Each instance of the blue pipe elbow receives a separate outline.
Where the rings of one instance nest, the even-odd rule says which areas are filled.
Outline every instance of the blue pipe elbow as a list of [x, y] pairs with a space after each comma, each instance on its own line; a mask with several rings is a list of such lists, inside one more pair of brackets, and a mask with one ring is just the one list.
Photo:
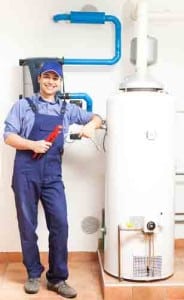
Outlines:
[[115, 17], [110, 15], [107, 15], [105, 18], [106, 21], [108, 22], [112, 22], [114, 24], [115, 28], [115, 55], [111, 60], [111, 64], [114, 64], [120, 60], [121, 56], [121, 47], [122, 49], [121, 40], [121, 24], [118, 18]]
[[99, 24], [103, 24], [106, 22], [111, 22], [114, 24], [115, 28], [115, 54], [113, 58], [109, 59], [77, 59], [73, 58], [69, 59], [64, 59], [64, 64], [77, 65], [112, 65], [116, 63], [120, 60], [121, 56], [121, 24], [118, 18], [114, 16], [109, 15], [105, 15], [105, 13], [101, 12], [72, 12], [69, 14], [59, 14], [54, 16], [53, 19], [55, 22], [68, 20], [72, 23], [78, 23]]
[[86, 109], [88, 112], [92, 112], [93, 105], [91, 97], [88, 94], [84, 93], [69, 93], [69, 99], [76, 99], [74, 100], [83, 99], [86, 103]]
[[88, 94], [84, 93], [68, 93], [64, 94], [59, 92], [59, 98], [65, 99], [63, 98], [76, 100], [83, 99], [86, 103], [86, 109], [88, 112], [92, 112], [93, 107], [93, 103], [91, 98]]
[[59, 15], [55, 15], [53, 18], [54, 22], [65, 21], [69, 20], [70, 22], [70, 15], [68, 14], [57, 14]]

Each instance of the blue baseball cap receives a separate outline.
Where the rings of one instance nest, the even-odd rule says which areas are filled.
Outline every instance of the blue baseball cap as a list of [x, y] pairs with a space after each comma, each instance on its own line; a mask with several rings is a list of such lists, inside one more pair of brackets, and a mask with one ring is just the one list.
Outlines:
[[62, 65], [59, 62], [55, 61], [47, 61], [45, 62], [44, 62], [39, 71], [39, 75], [40, 75], [47, 72], [52, 72], [56, 73], [59, 77], [63, 77]]

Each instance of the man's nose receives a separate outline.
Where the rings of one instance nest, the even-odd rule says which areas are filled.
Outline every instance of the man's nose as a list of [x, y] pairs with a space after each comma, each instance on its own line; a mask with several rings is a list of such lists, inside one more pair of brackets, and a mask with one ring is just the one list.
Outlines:
[[54, 82], [53, 78], [49, 78], [48, 81], [49, 83], [53, 83]]

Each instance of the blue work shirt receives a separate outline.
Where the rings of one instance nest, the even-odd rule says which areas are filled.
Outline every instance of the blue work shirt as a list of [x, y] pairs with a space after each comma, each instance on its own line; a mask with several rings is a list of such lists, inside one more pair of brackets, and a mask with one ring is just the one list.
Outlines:
[[[34, 123], [35, 115], [27, 100], [23, 98], [23, 99], [19, 100], [14, 104], [7, 117], [5, 121], [4, 139], [6, 139], [9, 134], [14, 133], [20, 135], [21, 137], [28, 138]], [[67, 103], [63, 121], [63, 125], [64, 135], [68, 134], [69, 125], [75, 124], [84, 125], [89, 122], [92, 118], [94, 114], [92, 112], [88, 112], [82, 109], [78, 106], [74, 104]], [[33, 102], [37, 108], [37, 112], [40, 114], [57, 116], [61, 114], [62, 101], [63, 100], [59, 99], [55, 102], [50, 102], [43, 100], [39, 94], [38, 95], [34, 95], [30, 98]]]

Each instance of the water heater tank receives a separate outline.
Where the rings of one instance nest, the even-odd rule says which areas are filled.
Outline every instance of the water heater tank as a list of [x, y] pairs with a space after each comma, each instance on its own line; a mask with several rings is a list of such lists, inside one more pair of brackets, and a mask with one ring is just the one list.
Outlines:
[[121, 92], [108, 100], [107, 105], [106, 184], [105, 211], [105, 227], [106, 231], [104, 245], [104, 267], [105, 271], [114, 276], [129, 280], [143, 281], [156, 280], [166, 278], [173, 274], [174, 254], [174, 179], [175, 175], [174, 162], [174, 124], [175, 114], [174, 99], [164, 92], [148, 91], [134, 91], [126, 92]]

